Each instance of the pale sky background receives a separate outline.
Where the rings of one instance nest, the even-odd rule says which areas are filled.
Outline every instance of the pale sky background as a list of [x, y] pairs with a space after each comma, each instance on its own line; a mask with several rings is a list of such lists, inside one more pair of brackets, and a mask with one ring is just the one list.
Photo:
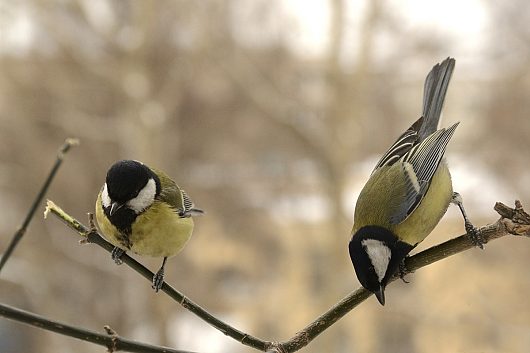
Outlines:
[[[386, 2], [384, 6], [390, 6], [393, 12], [404, 18], [403, 27], [412, 31], [421, 31], [426, 29], [438, 31], [445, 36], [458, 39], [458, 45], [453, 56], [458, 56], [459, 64], [471, 60], [478, 60], [485, 44], [482, 40], [484, 32], [488, 30], [488, 17], [482, 1], [474, 0], [423, 1], [419, 0], [391, 0]], [[296, 25], [289, 36], [293, 50], [309, 56], [314, 55], [321, 55], [328, 43], [329, 13], [328, 1], [324, 0], [308, 1], [300, 0], [278, 1], [285, 7], [286, 14]], [[346, 17], [349, 23], [347, 27], [351, 37], [358, 33], [359, 17], [363, 12], [365, 1], [350, 1], [347, 6], [348, 10]], [[352, 38], [352, 45], [357, 39]]]
[[[484, 74], [484, 52], [486, 48], [485, 37], [490, 25], [487, 9], [481, 0], [458, 0], [436, 1], [406, 0], [390, 0], [384, 3], [397, 18], [403, 19], [401, 23], [406, 32], [427, 31], [431, 33], [438, 33], [452, 42], [450, 55], [457, 58], [458, 68], [454, 80], [470, 76], [479, 77]], [[327, 0], [315, 0], [311, 1], [297, 0], [284, 1], [276, 0], [274, 10], [261, 16], [259, 26], [244, 21], [252, 21], [252, 16], [247, 16], [251, 11], [255, 11], [254, 3], [242, 0], [234, 2], [234, 16], [241, 15], [241, 21], [233, 21], [246, 29], [243, 31], [234, 31], [239, 40], [249, 45], [262, 45], [280, 36], [286, 39], [293, 53], [309, 60], [325, 54], [329, 39], [330, 12]], [[15, 54], [22, 54], [31, 48], [35, 33], [31, 14], [23, 4], [13, 7], [0, 0], [0, 49]], [[328, 216], [323, 210], [328, 209], [319, 195], [310, 195], [302, 200], [285, 200], [279, 203], [275, 209], [281, 220], [286, 213], [292, 213], [301, 210], [299, 214], [290, 214], [295, 218], [317, 221]], [[347, 3], [345, 40], [343, 56], [346, 67], [353, 64], [358, 41], [360, 22], [367, 1], [351, 1]], [[466, 173], [470, 166], [460, 157], [452, 155], [451, 169], [455, 182], [455, 188], [464, 195], [476, 188], [479, 181]], [[107, 1], [84, 0], [83, 5], [89, 15], [89, 20], [95, 23], [103, 31], [110, 26], [113, 20]], [[494, 199], [481, 200], [478, 195], [474, 192], [467, 202], [480, 211], [489, 212]], [[344, 204], [347, 212], [353, 212], [354, 205], [351, 201], [352, 195], [357, 195], [363, 185], [355, 183], [345, 197]], [[376, 40], [375, 56], [385, 55], [385, 48], [394, 44], [382, 37]], [[512, 199], [514, 191], [491, 187], [496, 190], [496, 194], [488, 197]], [[492, 177], [488, 180], [488, 170], [482, 170], [480, 184], [499, 185]], [[410, 70], [421, 77], [425, 74], [423, 67], [417, 67], [411, 62]], [[364, 173], [369, 176], [371, 169], [371, 163]], [[474, 166], [473, 171], [481, 170], [482, 166]], [[1, 21], [4, 16], [8, 17], [10, 21]], [[376, 160], [378, 156], [373, 156], [367, 160]], [[285, 28], [291, 29], [285, 34]], [[301, 209], [300, 204], [306, 205]]]
[[[439, 31], [445, 36], [458, 39], [454, 56], [458, 55], [459, 63], [477, 59], [483, 47], [483, 33], [488, 29], [488, 17], [483, 3], [478, 0], [461, 1], [457, 0], [437, 1], [405, 0], [390, 0], [384, 4], [391, 7], [393, 13], [406, 20], [403, 24], [404, 28], [416, 31], [428, 29]], [[279, 23], [289, 23], [292, 29], [286, 34], [293, 51], [301, 56], [309, 57], [323, 55], [328, 44], [329, 34], [329, 9], [327, 0], [315, 0], [311, 1], [297, 0], [282, 1], [275, 0], [284, 11], [274, 13], [268, 21], [268, 26], [258, 28], [259, 34], [255, 29], [247, 27], [248, 31], [241, 31], [241, 36], [257, 44], [256, 36], [265, 41], [268, 36], [273, 37], [282, 29]], [[19, 51], [27, 50], [31, 44], [34, 33], [31, 14], [23, 4], [12, 7], [4, 0], [0, 4], [0, 50]], [[347, 5], [347, 37], [351, 38], [351, 45], [345, 45], [351, 52], [356, 41], [355, 34], [358, 34], [359, 17], [363, 12], [365, 1], [350, 1]], [[90, 1], [82, 1], [91, 20], [97, 23], [102, 30], [109, 26], [111, 14], [104, 1], [94, 0]], [[241, 13], [251, 10], [252, 2], [241, 1], [235, 3]], [[4, 16], [9, 18], [9, 21], [1, 21]]]

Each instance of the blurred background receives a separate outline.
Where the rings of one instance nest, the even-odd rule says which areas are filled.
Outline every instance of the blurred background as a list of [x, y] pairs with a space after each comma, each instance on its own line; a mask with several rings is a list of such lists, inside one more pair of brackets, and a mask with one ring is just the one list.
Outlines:
[[[463, 195], [469, 215], [477, 226], [497, 220], [492, 207], [497, 200], [511, 205], [517, 197], [530, 209], [529, 135], [530, 87], [530, 5], [524, 0], [509, 1], [327, 0], [307, 2], [302, 0], [134, 1], [88, 0], [0, 1], [0, 252], [4, 251], [50, 169], [57, 150], [66, 137], [80, 137], [82, 145], [70, 152], [47, 197], [85, 223], [109, 166], [118, 159], [134, 158], [167, 171], [208, 214], [197, 220], [194, 235], [186, 248], [166, 265], [166, 280], [219, 318], [254, 336], [276, 341], [285, 340], [359, 286], [347, 252], [355, 200], [380, 155], [421, 113], [423, 80], [433, 65], [451, 55], [458, 61], [446, 101], [443, 126], [462, 121], [447, 151], [456, 190]], [[530, 275], [530, 240], [506, 238], [487, 245], [485, 251], [471, 250], [407, 276], [411, 284], [395, 283], [387, 289], [387, 305], [383, 308], [372, 297], [304, 348], [306, 352], [528, 352], [530, 345]], [[92, 245], [79, 246], [78, 236], [53, 218], [44, 221], [39, 211], [28, 232], [0, 275], [0, 301], [61, 321], [99, 331], [107, 324], [124, 337], [204, 353], [247, 352], [254, 351], [229, 339], [163, 295], [154, 293], [149, 283], [125, 266], [115, 266], [108, 253]], [[102, 352], [101, 347], [0, 319], [0, 352]], [[437, 228], [418, 250], [464, 233], [463, 220], [453, 206]], [[151, 270], [159, 269], [160, 259], [141, 258]]]

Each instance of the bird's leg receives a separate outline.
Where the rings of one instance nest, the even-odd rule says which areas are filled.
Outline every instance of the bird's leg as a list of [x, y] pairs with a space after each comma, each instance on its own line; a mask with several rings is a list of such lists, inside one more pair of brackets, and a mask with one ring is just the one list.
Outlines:
[[399, 263], [398, 272], [400, 279], [405, 283], [410, 283], [409, 281], [405, 280], [405, 277], [407, 273], [408, 273], [406, 268], [405, 261], [409, 256], [410, 255], [406, 255]]
[[465, 223], [465, 229], [470, 239], [473, 244], [481, 249], [484, 249], [484, 240], [478, 228], [474, 227], [467, 216], [463, 204], [462, 198], [460, 194], [454, 191], [451, 202], [458, 206], [463, 216]]
[[111, 253], [111, 257], [114, 262], [118, 265], [120, 265], [124, 262], [121, 259], [121, 257], [126, 251], [120, 248], [116, 247], [114, 247]]
[[157, 273], [153, 276], [152, 284], [152, 288], [157, 292], [162, 288], [164, 281], [164, 267], [166, 263], [168, 257], [164, 257], [162, 264], [160, 268]]

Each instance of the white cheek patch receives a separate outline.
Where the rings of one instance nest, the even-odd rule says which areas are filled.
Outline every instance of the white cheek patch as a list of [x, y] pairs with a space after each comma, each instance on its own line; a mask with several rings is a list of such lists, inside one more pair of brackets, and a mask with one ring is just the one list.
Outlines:
[[107, 184], [105, 182], [101, 195], [102, 203], [104, 208], [106, 208], [110, 207], [111, 204], [111, 200], [108, 194]]
[[150, 206], [151, 206], [154, 201], [156, 193], [156, 184], [154, 179], [149, 179], [147, 183], [135, 198], [131, 199], [127, 203], [128, 208], [132, 209], [136, 214], [139, 214]]
[[380, 282], [385, 276], [389, 263], [391, 256], [391, 250], [381, 241], [373, 239], [364, 239], [361, 243], [367, 254], [372, 264]]

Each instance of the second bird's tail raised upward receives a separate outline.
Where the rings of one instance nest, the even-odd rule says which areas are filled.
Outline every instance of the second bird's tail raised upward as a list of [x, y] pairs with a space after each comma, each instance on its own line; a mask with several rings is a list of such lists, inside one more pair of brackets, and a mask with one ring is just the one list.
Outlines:
[[427, 76], [425, 81], [424, 88], [423, 111], [423, 123], [419, 132], [419, 137], [420, 141], [424, 139], [433, 132], [437, 130], [439, 121], [445, 98], [448, 87], [455, 65], [455, 60], [449, 57], [442, 62], [434, 66]]

